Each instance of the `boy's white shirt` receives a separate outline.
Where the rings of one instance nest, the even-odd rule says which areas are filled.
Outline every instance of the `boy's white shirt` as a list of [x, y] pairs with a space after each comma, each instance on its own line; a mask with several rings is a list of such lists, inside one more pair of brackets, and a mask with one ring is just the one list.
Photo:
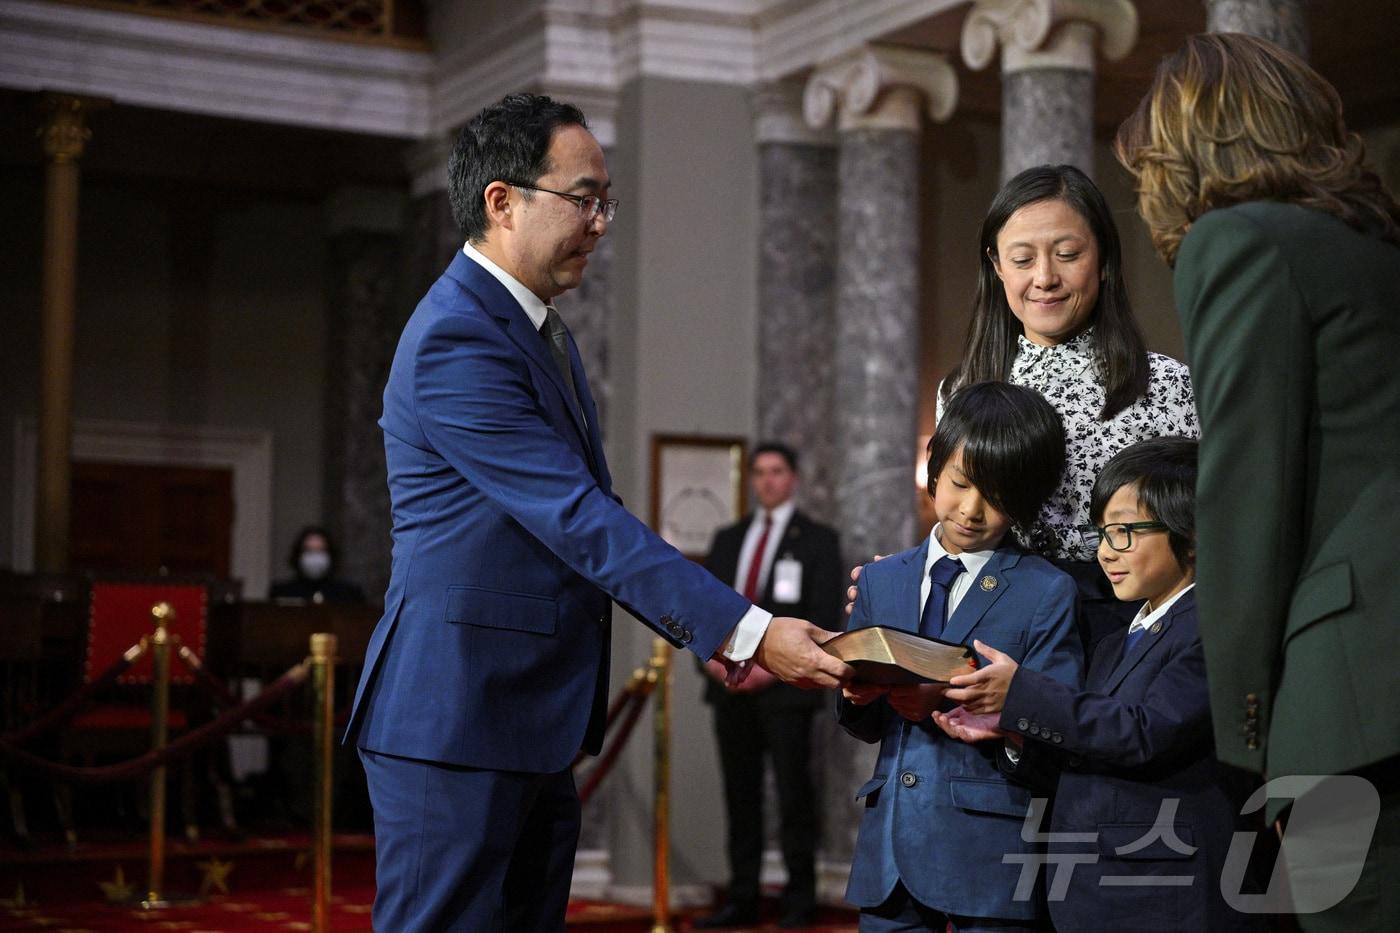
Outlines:
[[995, 549], [976, 551], [964, 551], [959, 554], [951, 554], [943, 547], [939, 538], [941, 523], [937, 523], [930, 533], [928, 553], [921, 582], [920, 609], [921, 614], [931, 589], [930, 571], [936, 561], [945, 556], [961, 561], [965, 571], [954, 578], [950, 586], [945, 618], [950, 618], [986, 564], [995, 555]]
[[1164, 617], [1174, 603], [1183, 595], [1195, 587], [1194, 581], [1166, 600], [1160, 607], [1153, 608], [1145, 601], [1127, 630], [1129, 634], [1147, 628], [1159, 619]]

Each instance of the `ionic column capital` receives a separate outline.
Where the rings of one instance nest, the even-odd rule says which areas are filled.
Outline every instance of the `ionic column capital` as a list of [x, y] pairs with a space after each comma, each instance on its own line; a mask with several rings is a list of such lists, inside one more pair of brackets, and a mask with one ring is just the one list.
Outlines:
[[1101, 52], [1109, 61], [1124, 57], [1136, 42], [1138, 31], [1137, 11], [1131, 0], [976, 0], [964, 21], [961, 37], [961, 49], [964, 60], [972, 69], [981, 69], [991, 62], [999, 45], [1003, 48], [1002, 62], [1004, 74], [1038, 68], [1063, 68], [1094, 72], [1094, 38], [1099, 36]]
[[50, 163], [61, 164], [77, 161], [81, 158], [86, 141], [91, 137], [91, 131], [86, 125], [86, 114], [94, 110], [103, 109], [111, 103], [107, 99], [56, 92], [46, 92], [40, 98], [39, 105], [44, 121], [40, 134], [45, 155]]
[[755, 122], [756, 143], [787, 143], [828, 146], [836, 143], [834, 132], [826, 125], [814, 126], [804, 118], [804, 86], [800, 81], [784, 80], [763, 83], [755, 87], [749, 95]]
[[920, 107], [921, 103], [935, 122], [947, 121], [955, 108], [958, 92], [958, 79], [954, 69], [943, 54], [892, 47], [865, 46], [818, 67], [808, 79], [803, 95], [803, 108], [807, 123], [813, 127], [827, 126], [834, 112], [838, 117], [838, 129], [843, 132], [866, 128], [918, 130], [921, 126]]

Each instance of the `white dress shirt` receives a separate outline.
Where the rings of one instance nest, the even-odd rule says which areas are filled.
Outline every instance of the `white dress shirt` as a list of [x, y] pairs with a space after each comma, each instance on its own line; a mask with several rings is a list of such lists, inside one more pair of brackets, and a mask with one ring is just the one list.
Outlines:
[[920, 592], [920, 615], [931, 591], [932, 582], [929, 573], [935, 562], [946, 555], [962, 563], [964, 572], [955, 577], [950, 585], [945, 618], [950, 618], [983, 568], [995, 553], [995, 549], [976, 551], [964, 551], [959, 554], [950, 554], [942, 545], [940, 540], [941, 524], [936, 524], [930, 534], [928, 555], [925, 563]]
[[1144, 602], [1128, 629], [1128, 634], [1147, 628], [1159, 619], [1164, 617], [1173, 604], [1183, 595], [1194, 587], [1194, 581], [1164, 602], [1161, 606], [1154, 608], [1148, 603]]
[[736, 569], [736, 578], [733, 582], [734, 588], [742, 594], [744, 584], [748, 578], [759, 540], [762, 536], [766, 517], [771, 515], [772, 525], [765, 546], [758, 580], [756, 593], [761, 594], [765, 591], [779, 545], [795, 510], [795, 505], [791, 499], [768, 512], [761, 507], [756, 510], [743, 540]]

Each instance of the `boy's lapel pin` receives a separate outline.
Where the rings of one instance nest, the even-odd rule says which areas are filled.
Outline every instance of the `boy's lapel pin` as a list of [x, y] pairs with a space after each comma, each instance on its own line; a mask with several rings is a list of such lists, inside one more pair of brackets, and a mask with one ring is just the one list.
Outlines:
[[981, 589], [986, 592], [991, 592], [998, 586], [998, 580], [993, 576], [989, 574], [983, 577], [980, 582]]
[[1162, 629], [1162, 623], [1159, 619], [1151, 626], [1149, 630], [1151, 634], [1159, 634]]

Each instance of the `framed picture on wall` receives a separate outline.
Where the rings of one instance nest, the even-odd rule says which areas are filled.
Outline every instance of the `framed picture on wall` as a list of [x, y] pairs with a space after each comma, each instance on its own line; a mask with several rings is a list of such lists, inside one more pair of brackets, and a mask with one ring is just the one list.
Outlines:
[[661, 537], [691, 559], [700, 560], [704, 558], [716, 530], [739, 519], [746, 511], [746, 486], [744, 481], [746, 442], [743, 438], [694, 435], [656, 434], [651, 439], [651, 524]]

